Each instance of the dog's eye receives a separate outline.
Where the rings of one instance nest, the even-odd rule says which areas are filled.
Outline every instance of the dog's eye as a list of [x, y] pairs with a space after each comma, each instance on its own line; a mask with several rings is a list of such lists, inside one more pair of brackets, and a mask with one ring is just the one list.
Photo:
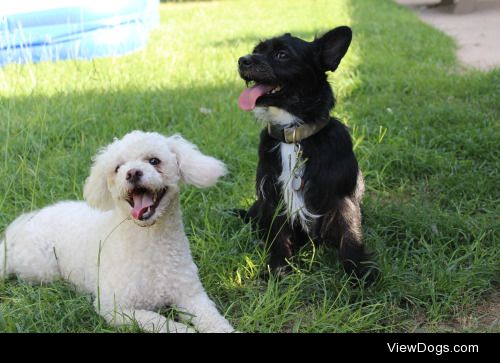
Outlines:
[[279, 51], [275, 53], [275, 58], [279, 60], [285, 60], [289, 58], [289, 55], [284, 51]]
[[151, 158], [150, 160], [149, 158], [149, 163], [154, 166], [158, 165], [162, 162], [157, 158]]
[[121, 165], [117, 165], [119, 166], [116, 166], [115, 171], [115, 173], [118, 173], [118, 171]]

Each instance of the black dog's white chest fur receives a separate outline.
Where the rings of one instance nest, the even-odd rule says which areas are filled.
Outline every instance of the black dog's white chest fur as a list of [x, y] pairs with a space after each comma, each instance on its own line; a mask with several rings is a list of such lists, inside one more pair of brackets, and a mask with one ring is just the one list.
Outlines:
[[[305, 231], [309, 231], [310, 227], [319, 216], [309, 211], [306, 204], [305, 194], [307, 189], [305, 186], [297, 190], [293, 184], [294, 178], [294, 171], [300, 167], [307, 168], [307, 163], [298, 159], [298, 145], [281, 142], [278, 145], [281, 164], [281, 172], [278, 179], [281, 189], [281, 194], [286, 214], [291, 224], [298, 222]], [[277, 125], [286, 126], [302, 123], [300, 119], [291, 114], [286, 111], [276, 107], [256, 107], [254, 110], [255, 117], [260, 121]]]

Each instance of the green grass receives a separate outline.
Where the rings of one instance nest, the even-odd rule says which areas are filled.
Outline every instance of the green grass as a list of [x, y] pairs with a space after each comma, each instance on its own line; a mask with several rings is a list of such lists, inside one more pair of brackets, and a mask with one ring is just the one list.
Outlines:
[[[182, 198], [185, 224], [204, 287], [238, 331], [307, 332], [412, 331], [422, 328], [440, 332], [450, 325], [465, 331], [500, 331], [497, 326], [454, 324], [468, 317], [477, 317], [477, 310], [499, 286], [498, 170], [500, 130], [500, 69], [484, 73], [463, 68], [457, 63], [453, 40], [420, 21], [413, 13], [388, 1], [351, 0], [295, 1], [203, 2], [161, 5], [162, 24], [145, 50], [119, 58], [8, 66], [0, 70], [0, 232], [19, 214], [64, 199], [81, 199], [83, 182], [89, 171], [92, 155], [100, 147], [134, 129], [153, 130], [167, 134], [179, 132], [209, 154], [225, 160], [231, 174], [211, 190], [183, 189]], [[309, 39], [342, 23], [354, 27], [353, 45], [331, 81], [339, 101], [334, 113], [350, 127], [367, 186], [363, 215], [366, 244], [378, 252], [383, 279], [369, 290], [353, 286], [341, 270], [334, 250], [306, 248], [300, 253], [294, 273], [282, 279], [266, 282], [258, 277], [265, 268], [265, 252], [247, 226], [226, 212], [228, 208], [249, 206], [254, 197], [254, 177], [259, 128], [252, 115], [238, 110], [236, 100], [244, 85], [235, 71], [238, 57], [249, 52], [257, 40], [287, 32]], [[0, 283], [0, 332], [113, 332], [94, 311], [88, 298], [62, 282], [39, 287], [13, 280]], [[211, 113], [200, 113], [200, 107], [210, 108]]]

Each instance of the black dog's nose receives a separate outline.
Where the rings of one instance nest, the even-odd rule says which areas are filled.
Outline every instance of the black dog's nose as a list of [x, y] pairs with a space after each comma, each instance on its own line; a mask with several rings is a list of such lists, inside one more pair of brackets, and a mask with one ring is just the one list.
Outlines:
[[245, 55], [247, 56], [240, 57], [238, 61], [238, 64], [240, 68], [248, 68], [252, 63], [252, 59], [250, 55]]
[[130, 182], [130, 183], [134, 183], [138, 182], [143, 175], [143, 172], [140, 170], [136, 169], [132, 169], [128, 171], [126, 175], [126, 180]]

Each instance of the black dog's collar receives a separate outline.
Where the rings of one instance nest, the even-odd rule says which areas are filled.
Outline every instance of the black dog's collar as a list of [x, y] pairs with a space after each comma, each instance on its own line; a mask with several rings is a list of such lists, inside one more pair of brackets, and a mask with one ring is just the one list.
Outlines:
[[314, 135], [323, 129], [329, 123], [330, 119], [326, 118], [315, 122], [311, 124], [303, 124], [299, 126], [287, 128], [282, 128], [278, 126], [268, 123], [268, 134], [272, 137], [282, 142], [290, 144], [299, 142], [309, 137]]

